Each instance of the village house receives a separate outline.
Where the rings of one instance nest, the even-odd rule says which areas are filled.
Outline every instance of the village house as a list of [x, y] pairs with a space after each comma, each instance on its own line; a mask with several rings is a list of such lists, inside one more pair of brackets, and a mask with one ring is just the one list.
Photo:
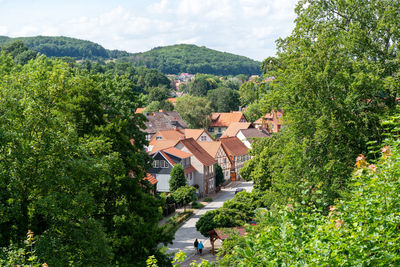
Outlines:
[[166, 130], [183, 129], [188, 128], [186, 124], [181, 117], [178, 112], [174, 111], [169, 112], [160, 112], [146, 113], [144, 114], [148, 120], [145, 124], [146, 128], [142, 131], [146, 133], [146, 140], [149, 141], [154, 134], [161, 130]]
[[149, 174], [154, 177], [157, 181], [157, 186], [156, 188], [157, 192], [170, 192], [169, 186], [170, 174], [172, 169], [175, 164], [180, 163], [184, 167], [186, 180], [187, 184], [193, 186], [195, 185], [194, 179], [196, 170], [191, 164], [191, 156], [193, 155], [172, 147], [166, 149], [160, 150], [152, 154], [153, 162], [152, 168], [149, 170]]
[[279, 109], [278, 111], [271, 111], [270, 113], [266, 113], [263, 117], [254, 122], [255, 127], [258, 128], [267, 128], [270, 133], [278, 133], [282, 126], [282, 121], [281, 119], [283, 115], [283, 111]]
[[218, 138], [222, 136], [222, 135], [229, 126], [231, 123], [236, 122], [247, 122], [247, 121], [244, 115], [241, 111], [232, 111], [228, 113], [212, 113], [211, 120], [210, 124], [208, 128], [208, 133], [213, 134]]
[[192, 154], [191, 159], [191, 163], [196, 171], [194, 177], [194, 186], [199, 189], [200, 196], [210, 194], [215, 192], [215, 164], [218, 162], [210, 155], [192, 138], [180, 140], [174, 147], [187, 153]]
[[236, 135], [240, 141], [242, 141], [245, 146], [250, 149], [253, 142], [255, 138], [263, 138], [270, 137], [270, 135], [267, 129], [263, 128], [250, 128], [248, 129], [243, 129], [238, 131]]
[[215, 140], [212, 137], [208, 132], [203, 129], [177, 129], [177, 128], [173, 130], [163, 130], [159, 131], [153, 135], [153, 136], [150, 140], [150, 145], [154, 145], [155, 141], [164, 140], [179, 140], [188, 138], [192, 138], [196, 141], [208, 141], [210, 142]]
[[218, 163], [218, 165], [222, 168], [224, 176], [224, 181], [229, 181], [230, 177], [231, 163], [228, 157], [228, 156], [222, 146], [220, 141], [214, 141], [212, 142], [204, 141], [197, 142], [203, 149], [207, 151], [207, 153], [211, 155]]
[[239, 130], [245, 129], [254, 128], [250, 122], [232, 122], [228, 127], [224, 133], [223, 133], [221, 137], [229, 137], [236, 136]]
[[251, 158], [248, 154], [248, 149], [236, 136], [234, 137], [228, 137], [220, 138], [219, 141], [221, 142], [222, 146], [231, 162], [231, 178], [233, 181], [238, 180], [240, 180], [240, 176], [239, 171], [243, 166], [245, 161], [246, 161]]

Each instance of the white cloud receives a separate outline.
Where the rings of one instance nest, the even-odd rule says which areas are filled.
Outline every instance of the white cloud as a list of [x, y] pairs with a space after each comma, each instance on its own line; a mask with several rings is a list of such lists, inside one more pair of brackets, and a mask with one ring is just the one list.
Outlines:
[[7, 35], [9, 33], [8, 28], [7, 26], [0, 26], [0, 35]]

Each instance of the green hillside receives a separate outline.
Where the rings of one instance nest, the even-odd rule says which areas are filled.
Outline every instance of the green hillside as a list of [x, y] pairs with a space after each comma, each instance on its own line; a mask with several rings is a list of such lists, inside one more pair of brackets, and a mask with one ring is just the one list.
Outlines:
[[66, 37], [48, 37], [44, 36], [11, 38], [4, 36], [0, 36], [0, 47], [7, 45], [17, 40], [23, 41], [28, 48], [46, 55], [50, 57], [71, 57], [77, 60], [85, 59], [94, 60], [105, 60], [116, 59], [121, 62], [129, 62], [136, 66], [143, 66], [156, 69], [166, 74], [178, 74], [183, 72], [192, 73], [202, 73], [218, 75], [235, 75], [242, 74], [251, 75], [260, 73], [259, 67], [261, 63], [245, 57], [193, 45], [184, 44], [162, 47], [158, 47], [143, 53], [129, 53], [125, 51], [113, 50], [109, 50], [96, 43], [89, 41]]
[[158, 47], [146, 52], [134, 54], [128, 57], [129, 61], [133, 62], [136, 66], [143, 65], [150, 68], [155, 68], [164, 73], [176, 74], [181, 72], [194, 73], [204, 73], [218, 75], [230, 75], [245, 74], [250, 75], [255, 74], [259, 74], [260, 70], [259, 69], [261, 63], [243, 56], [240, 56], [229, 53], [216, 51], [203, 46], [201, 47], [194, 45], [181, 44], [163, 47]]

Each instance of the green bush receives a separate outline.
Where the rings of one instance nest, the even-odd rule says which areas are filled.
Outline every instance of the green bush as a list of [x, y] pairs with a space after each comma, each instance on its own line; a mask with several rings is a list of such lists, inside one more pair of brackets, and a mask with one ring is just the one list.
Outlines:
[[193, 201], [192, 204], [192, 208], [196, 209], [200, 209], [204, 207], [204, 205], [196, 201]]
[[203, 201], [207, 202], [211, 202], [214, 200], [210, 197], [207, 197], [203, 199], [205, 200]]

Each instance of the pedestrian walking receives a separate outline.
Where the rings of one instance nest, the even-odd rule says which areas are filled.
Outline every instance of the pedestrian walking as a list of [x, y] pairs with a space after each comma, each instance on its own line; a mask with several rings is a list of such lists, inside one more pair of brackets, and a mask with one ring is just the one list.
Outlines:
[[204, 247], [204, 246], [201, 240], [198, 245], [198, 249], [201, 256], [202, 252], [202, 251]]
[[198, 245], [199, 243], [197, 238], [194, 242], [194, 246], [196, 250], [196, 252], [197, 254], [199, 250], [198, 249]]

